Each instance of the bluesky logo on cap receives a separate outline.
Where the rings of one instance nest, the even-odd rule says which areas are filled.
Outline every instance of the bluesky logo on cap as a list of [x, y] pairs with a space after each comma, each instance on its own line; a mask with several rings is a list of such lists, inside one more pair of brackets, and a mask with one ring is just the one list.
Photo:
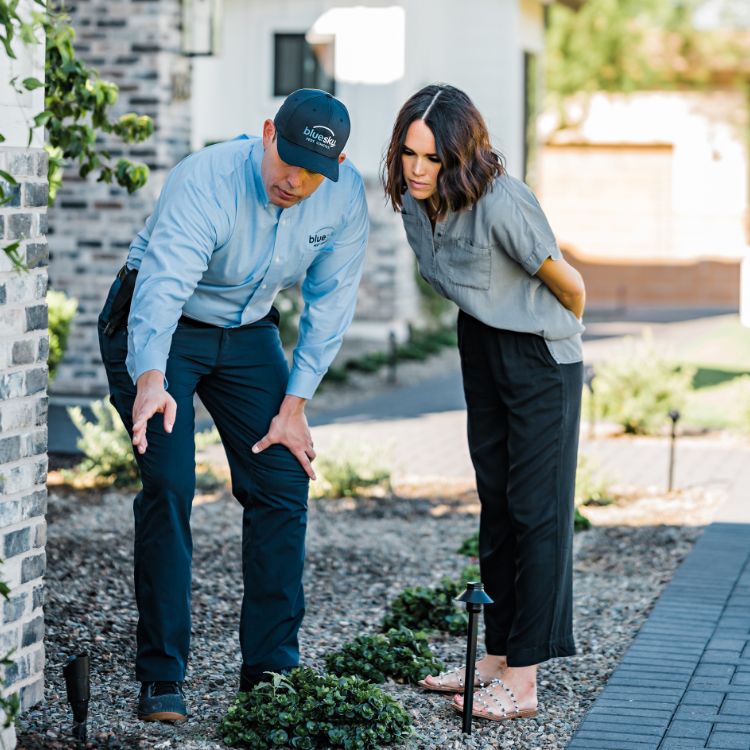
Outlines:
[[350, 133], [350, 120], [346, 107], [329, 93], [315, 89], [301, 89], [289, 95], [281, 107], [274, 120], [277, 131], [277, 147], [280, 158], [287, 163], [320, 173], [335, 182], [339, 174], [339, 159]]

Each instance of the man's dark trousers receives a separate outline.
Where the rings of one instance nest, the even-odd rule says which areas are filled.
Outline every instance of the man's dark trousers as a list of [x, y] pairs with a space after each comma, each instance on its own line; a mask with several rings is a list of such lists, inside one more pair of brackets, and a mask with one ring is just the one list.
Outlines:
[[[180, 321], [173, 336], [166, 370], [167, 389], [178, 405], [172, 434], [165, 433], [162, 413], [148, 421], [146, 454], [136, 454], [144, 486], [134, 500], [135, 534], [135, 593], [140, 616], [137, 631], [136, 679], [140, 681], [183, 681], [190, 644], [190, 598], [192, 545], [190, 517], [195, 488], [194, 393], [198, 393], [220, 432], [230, 465], [233, 493], [243, 507], [243, 569], [244, 591], [240, 622], [240, 641], [243, 658], [243, 672], [251, 674], [299, 664], [298, 631], [305, 613], [302, 580], [307, 512], [308, 477], [295, 457], [284, 447], [276, 444], [255, 455], [250, 448], [265, 435], [284, 398], [289, 372], [278, 335], [278, 314], [274, 309], [264, 320], [238, 328], [193, 327]], [[126, 369], [127, 329], [121, 328], [108, 338], [103, 333], [112, 300], [121, 282], [115, 281], [99, 320], [99, 339], [110, 388], [110, 398], [132, 436], [132, 411], [137, 391]]]

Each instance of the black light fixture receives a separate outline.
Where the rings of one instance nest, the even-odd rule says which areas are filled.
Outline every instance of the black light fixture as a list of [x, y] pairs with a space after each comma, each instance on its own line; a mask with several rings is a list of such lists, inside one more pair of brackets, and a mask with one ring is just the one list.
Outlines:
[[484, 584], [480, 582], [468, 582], [464, 592], [454, 600], [465, 603], [469, 618], [467, 642], [466, 665], [463, 716], [463, 734], [471, 735], [473, 708], [473, 690], [474, 686], [478, 628], [478, 618], [485, 604], [494, 603], [484, 590]]
[[673, 488], [673, 480], [675, 457], [676, 425], [681, 416], [677, 410], [673, 409], [669, 411], [669, 416], [672, 421], [670, 453], [669, 478], [668, 485], [668, 491], [671, 492]]
[[63, 675], [65, 680], [67, 696], [73, 713], [73, 736], [81, 742], [85, 742], [87, 737], [87, 718], [90, 695], [90, 660], [88, 654], [71, 655], [63, 666]]

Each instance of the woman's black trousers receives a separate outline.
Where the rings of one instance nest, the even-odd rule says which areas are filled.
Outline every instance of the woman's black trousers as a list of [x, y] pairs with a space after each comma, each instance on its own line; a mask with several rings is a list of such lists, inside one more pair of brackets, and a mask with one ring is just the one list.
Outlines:
[[479, 544], [482, 581], [494, 603], [485, 608], [487, 654], [507, 656], [508, 666], [523, 667], [576, 653], [572, 629], [572, 572], [574, 497], [583, 373], [582, 363], [557, 364], [541, 336], [492, 328], [461, 311], [457, 328], [468, 414], [468, 438], [482, 508]]

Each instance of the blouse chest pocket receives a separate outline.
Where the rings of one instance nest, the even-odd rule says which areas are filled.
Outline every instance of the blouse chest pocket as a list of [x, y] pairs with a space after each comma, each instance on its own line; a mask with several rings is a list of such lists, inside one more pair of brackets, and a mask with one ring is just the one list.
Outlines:
[[441, 251], [448, 256], [447, 270], [448, 280], [455, 285], [484, 291], [489, 290], [491, 278], [491, 248], [474, 245], [468, 241], [460, 239], [454, 239]]

